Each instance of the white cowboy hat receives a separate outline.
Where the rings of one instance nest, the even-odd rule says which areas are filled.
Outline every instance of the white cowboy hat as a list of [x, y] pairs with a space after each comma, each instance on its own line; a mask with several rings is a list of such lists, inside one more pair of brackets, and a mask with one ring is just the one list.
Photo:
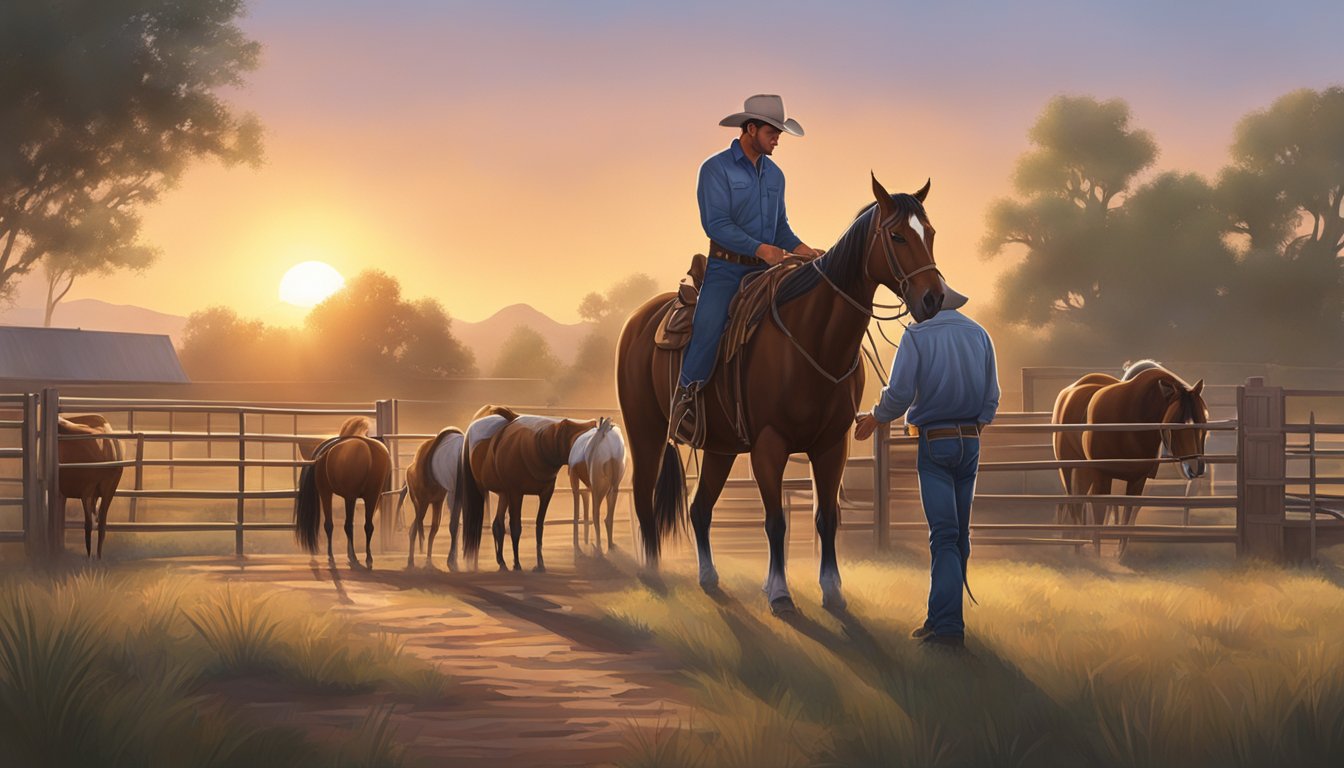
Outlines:
[[944, 279], [940, 276], [940, 280], [944, 293], [944, 301], [941, 309], [959, 309], [967, 303], [968, 297], [951, 288]]
[[718, 125], [737, 128], [750, 119], [762, 120], [780, 130], [799, 137], [804, 135], [803, 129], [797, 121], [786, 117], [782, 98], [777, 95], [757, 94], [745, 99], [743, 111], [727, 116]]

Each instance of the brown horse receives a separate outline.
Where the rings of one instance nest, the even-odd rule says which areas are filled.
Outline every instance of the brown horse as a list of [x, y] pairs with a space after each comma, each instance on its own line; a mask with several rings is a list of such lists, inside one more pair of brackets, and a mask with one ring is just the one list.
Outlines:
[[424, 518], [428, 509], [433, 507], [433, 514], [426, 552], [426, 564], [431, 562], [433, 542], [439, 528], [444, 502], [448, 503], [450, 510], [450, 548], [447, 564], [450, 570], [456, 570], [456, 548], [462, 505], [459, 479], [463, 438], [463, 432], [455, 427], [447, 427], [419, 447], [406, 473], [406, 483], [400, 491], [397, 504], [398, 514], [408, 492], [411, 498], [415, 514], [414, 522], [409, 527], [409, 548], [407, 568], [414, 567], [414, 554], [417, 535], [425, 543]]
[[[770, 562], [765, 591], [776, 614], [794, 610], [784, 571], [785, 521], [781, 495], [783, 471], [790, 453], [806, 453], [811, 463], [817, 502], [816, 525], [822, 544], [820, 578], [825, 606], [837, 610], [844, 607], [834, 541], [839, 520], [838, 494], [848, 448], [848, 437], [864, 387], [864, 373], [858, 364], [862, 341], [873, 317], [874, 296], [879, 284], [898, 294], [918, 322], [933, 316], [941, 309], [947, 287], [936, 268], [933, 255], [934, 231], [923, 206], [930, 183], [914, 194], [891, 195], [873, 178], [874, 203], [865, 207], [827, 254], [797, 269], [782, 282], [770, 313], [742, 350], [741, 382], [735, 382], [721, 370], [711, 376], [703, 395], [707, 430], [700, 479], [690, 512], [698, 549], [701, 586], [710, 591], [718, 586], [708, 537], [713, 508], [738, 453], [749, 452], [765, 510]], [[653, 336], [673, 294], [662, 294], [639, 307], [625, 323], [618, 345], [617, 386], [633, 467], [634, 502], [647, 563], [656, 569], [662, 539], [685, 526], [684, 476], [677, 448], [667, 440], [669, 404], [679, 365], [679, 354], [656, 348]], [[733, 384], [740, 384], [749, 445], [740, 444], [731, 415], [738, 407]]]
[[[61, 498], [58, 508], [64, 517], [65, 498], [76, 498], [81, 500], [84, 512], [86, 556], [92, 556], [91, 538], [94, 515], [96, 514], [98, 531], [97, 556], [100, 560], [106, 531], [108, 510], [123, 473], [123, 467], [91, 468], [58, 468], [58, 487]], [[58, 455], [60, 464], [123, 461], [123, 453], [120, 441], [113, 439], [58, 440]], [[58, 417], [58, 435], [89, 435], [109, 433], [113, 431], [108, 421], [100, 414]]]
[[356, 502], [362, 498], [365, 507], [366, 567], [372, 567], [371, 540], [374, 528], [373, 515], [392, 472], [390, 454], [383, 442], [367, 436], [370, 426], [367, 420], [361, 417], [351, 417], [344, 422], [337, 437], [327, 440], [317, 448], [313, 462], [302, 469], [296, 498], [294, 527], [297, 540], [310, 555], [318, 552], [319, 503], [327, 539], [329, 561], [334, 560], [332, 548], [332, 493], [342, 496], [346, 503], [345, 531], [347, 538], [349, 562], [358, 565], [353, 539], [353, 520]]
[[[1163, 429], [1131, 431], [1086, 431], [1068, 439], [1055, 436], [1056, 457], [1061, 460], [1085, 459], [1103, 462], [1071, 472], [1060, 469], [1066, 493], [1084, 495], [1110, 495], [1114, 480], [1126, 481], [1126, 496], [1141, 496], [1148, 479], [1157, 475], [1162, 448], [1180, 462], [1182, 473], [1189, 480], [1205, 474], [1204, 454], [1207, 429]], [[1103, 374], [1089, 374], [1062, 392], [1056, 402], [1055, 423], [1151, 423], [1193, 425], [1208, 423], [1208, 409], [1202, 397], [1203, 380], [1189, 386], [1173, 373], [1153, 361], [1144, 360], [1129, 367], [1120, 381]], [[1126, 504], [1118, 521], [1121, 525], [1132, 526], [1139, 507]], [[1092, 504], [1094, 525], [1104, 524], [1107, 510], [1105, 504]], [[1081, 521], [1081, 505], [1071, 506], [1069, 518]], [[1123, 554], [1127, 540], [1120, 539], [1119, 554]], [[1086, 418], [1078, 420], [1082, 409]]]
[[501, 498], [492, 527], [498, 566], [502, 570], [507, 569], [503, 555], [504, 518], [507, 511], [513, 550], [513, 570], [521, 570], [518, 552], [521, 529], [521, 504], [523, 495], [536, 495], [539, 499], [536, 533], [537, 572], [545, 572], [542, 546], [545, 517], [559, 471], [568, 461], [572, 447], [580, 435], [597, 426], [597, 420], [577, 421], [568, 419], [516, 413], [507, 407], [488, 405], [479, 410], [467, 430], [463, 455], [462, 487], [464, 498], [463, 554], [475, 563], [483, 528], [485, 492], [494, 492]]

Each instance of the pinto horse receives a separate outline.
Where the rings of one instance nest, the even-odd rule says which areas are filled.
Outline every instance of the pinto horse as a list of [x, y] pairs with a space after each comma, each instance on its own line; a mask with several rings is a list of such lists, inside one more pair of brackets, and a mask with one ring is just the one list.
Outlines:
[[[1207, 429], [1163, 429], [1128, 431], [1086, 431], [1079, 433], [1055, 433], [1054, 444], [1058, 460], [1086, 459], [1101, 462], [1084, 468], [1060, 469], [1065, 492], [1072, 495], [1110, 495], [1114, 480], [1126, 481], [1126, 495], [1140, 496], [1148, 479], [1156, 476], [1162, 449], [1178, 460], [1187, 481], [1203, 476], [1205, 469], [1204, 455]], [[1063, 390], [1056, 400], [1053, 423], [1105, 424], [1110, 423], [1193, 425], [1208, 423], [1208, 409], [1202, 397], [1203, 380], [1189, 386], [1173, 372], [1148, 359], [1130, 366], [1120, 380], [1105, 374], [1089, 374]], [[1125, 526], [1133, 525], [1139, 507], [1125, 504], [1116, 522]], [[1066, 504], [1060, 518], [1082, 521], [1082, 504]], [[1093, 524], [1100, 525], [1106, 521], [1106, 504], [1092, 504]], [[1118, 553], [1123, 554], [1128, 540], [1121, 538]]]
[[424, 518], [428, 509], [432, 507], [433, 515], [427, 544], [426, 563], [431, 562], [433, 542], [439, 528], [444, 504], [448, 504], [450, 511], [450, 549], [446, 565], [452, 570], [456, 569], [456, 549], [462, 505], [461, 485], [459, 481], [464, 434], [457, 427], [447, 427], [420, 445], [406, 473], [406, 483], [398, 494], [397, 513], [409, 492], [415, 513], [414, 521], [409, 527], [409, 548], [407, 568], [414, 567], [414, 553], [417, 536], [425, 545]]
[[513, 550], [513, 570], [521, 570], [518, 552], [521, 530], [521, 504], [523, 495], [536, 495], [539, 499], [536, 533], [537, 572], [545, 572], [542, 546], [545, 517], [559, 471], [568, 461], [572, 447], [580, 435], [598, 425], [596, 420], [581, 421], [537, 415], [519, 414], [504, 406], [487, 405], [480, 409], [467, 429], [462, 460], [462, 487], [464, 495], [463, 555], [474, 562], [478, 554], [483, 527], [485, 492], [495, 492], [501, 499], [492, 526], [497, 562], [501, 571], [507, 569], [503, 555], [504, 518], [507, 511]]
[[[568, 468], [576, 521], [580, 519], [580, 502], [582, 502], [582, 516], [585, 544], [588, 538], [587, 527], [590, 505], [592, 509], [592, 522], [597, 550], [601, 554], [601, 511], [604, 501], [607, 507], [606, 524], [609, 550], [615, 547], [613, 532], [615, 507], [625, 470], [625, 446], [621, 430], [607, 417], [601, 417], [596, 427], [582, 434], [575, 442], [570, 452]], [[577, 549], [578, 529], [576, 525], [575, 532], [575, 545]], [[589, 489], [585, 493], [580, 485]]]
[[356, 502], [362, 498], [365, 507], [366, 567], [372, 568], [373, 514], [391, 475], [391, 460], [389, 451], [382, 442], [367, 435], [370, 425], [366, 419], [356, 416], [345, 420], [337, 436], [326, 441], [317, 447], [314, 460], [301, 470], [295, 506], [294, 527], [297, 540], [306, 551], [315, 555], [318, 551], [319, 504], [327, 540], [329, 561], [334, 560], [332, 548], [332, 495], [337, 494], [343, 497], [346, 503], [345, 529], [350, 563], [358, 565], [353, 536], [353, 524]]
[[[96, 513], [98, 531], [97, 556], [100, 560], [106, 531], [108, 510], [123, 473], [123, 467], [58, 468], [58, 487], [61, 498], [59, 508], [64, 516], [64, 499], [76, 498], [81, 500], [84, 513], [86, 556], [93, 557], [91, 540], [93, 520]], [[58, 461], [63, 464], [92, 463], [121, 461], [124, 457], [119, 439], [100, 439], [58, 440]], [[113, 432], [107, 419], [97, 414], [58, 417], [58, 435], [93, 435]]]
[[[917, 322], [937, 314], [949, 289], [937, 269], [933, 255], [934, 230], [923, 206], [931, 184], [912, 194], [890, 195], [874, 177], [871, 184], [875, 202], [864, 207], [828, 253], [794, 270], [780, 285], [770, 312], [737, 355], [743, 356], [740, 383], [722, 371], [712, 375], [704, 392], [704, 415], [707, 429], [699, 482], [689, 514], [697, 543], [700, 585], [708, 591], [718, 588], [709, 539], [712, 510], [738, 454], [749, 451], [764, 507], [770, 559], [765, 590], [773, 611], [778, 615], [795, 610], [785, 576], [785, 518], [782, 503], [782, 477], [790, 453], [805, 453], [811, 462], [817, 507], [815, 524], [822, 544], [820, 575], [824, 606], [835, 611], [844, 607], [834, 543], [839, 520], [838, 495], [848, 449], [848, 437], [864, 388], [864, 372], [858, 362], [879, 284], [899, 295]], [[634, 311], [622, 330], [617, 353], [617, 388], [632, 460], [634, 503], [647, 565], [656, 569], [662, 540], [685, 526], [684, 474], [677, 448], [667, 440], [669, 405], [681, 355], [656, 348], [653, 335], [674, 294], [658, 295]], [[733, 425], [736, 385], [740, 386], [748, 443], [744, 447]]]

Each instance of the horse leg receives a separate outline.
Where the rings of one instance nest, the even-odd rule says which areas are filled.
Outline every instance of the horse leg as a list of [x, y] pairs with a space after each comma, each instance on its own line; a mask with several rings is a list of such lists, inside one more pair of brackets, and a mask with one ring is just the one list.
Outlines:
[[[615, 508], [619, 493], [619, 488], [613, 487], [608, 491], [607, 498], [607, 506], [606, 527], [608, 539], [608, 551], [615, 549], [614, 536], [613, 536]], [[596, 525], [596, 518], [599, 513], [597, 510], [598, 504], [596, 500], [594, 503], [595, 527]]]
[[700, 475], [690, 511], [690, 517], [696, 540], [699, 569], [699, 582], [702, 589], [709, 591], [718, 588], [719, 577], [713, 562], [709, 534], [712, 517], [713, 507], [722, 491], [736, 458], [736, 454], [720, 454], [705, 452], [702, 459]]
[[[457, 543], [461, 512], [461, 503], [454, 500], [450, 505], [450, 519], [449, 523], [450, 541], [450, 550], [447, 562], [447, 566], [451, 572], [457, 570]], [[455, 489], [455, 493], [460, 492], [460, 489]]]
[[97, 554], [98, 559], [101, 560], [103, 545], [105, 537], [107, 524], [108, 511], [113, 498], [113, 492], [108, 492], [99, 499], [98, 510], [98, 531]]
[[417, 533], [423, 531], [423, 523], [425, 514], [427, 510], [427, 506], [413, 496], [412, 499], [415, 517], [409, 528], [409, 548], [407, 566], [408, 569], [414, 567], [414, 555]]
[[[1113, 479], [1099, 473], [1094, 473], [1085, 495], [1095, 496], [1100, 495], [1111, 495]], [[1089, 502], [1092, 515], [1092, 524], [1098, 526], [1105, 526], [1108, 513], [1108, 505], [1104, 502]], [[1094, 553], [1099, 557], [1101, 552], [1101, 538], [1099, 533], [1093, 535]]]
[[93, 523], [94, 507], [94, 498], [88, 495], [81, 497], [81, 503], [84, 515], [84, 525], [86, 548], [86, 557], [92, 558], [92, 544], [91, 539]]
[[432, 566], [432, 550], [435, 537], [440, 527], [444, 500], [441, 499], [432, 503], [432, 512], [431, 525], [426, 546], [426, 564]]
[[589, 522], [591, 517], [592, 533], [596, 549], [600, 553], [602, 548], [599, 518], [600, 514], [600, 504], [594, 488], [590, 487], [582, 491], [584, 530], [584, 538], [586, 544], [589, 538]]
[[324, 519], [324, 528], [326, 535], [328, 546], [328, 561], [334, 563], [333, 543], [332, 543], [334, 527], [333, 520], [333, 503], [332, 492], [328, 489], [324, 489], [319, 485], [318, 492]]
[[848, 451], [847, 434], [832, 445], [822, 450], [808, 454], [812, 468], [817, 507], [815, 525], [821, 541], [821, 558], [819, 582], [821, 586], [823, 607], [832, 610], [843, 610], [847, 604], [841, 592], [841, 582], [836, 554], [835, 542], [839, 521], [839, 511], [838, 496]]
[[763, 588], [769, 600], [772, 612], [777, 616], [796, 612], [787, 584], [785, 565], [787, 524], [782, 505], [782, 477], [788, 453], [781, 437], [771, 429], [767, 428], [758, 439], [752, 451], [751, 457], [753, 469], [765, 510], [765, 528], [769, 544], [770, 559], [767, 578]]
[[[543, 574], [546, 570], [542, 551], [543, 535], [546, 512], [553, 493], [553, 489], [548, 489], [539, 495], [539, 508], [536, 523], [536, 548], [537, 564], [532, 571]], [[515, 536], [515, 554], [517, 547], [517, 536]]]
[[[578, 477], [571, 466], [569, 473], [569, 477], [574, 510], [573, 548], [576, 553], [580, 550], [579, 540], [580, 514], [580, 489]], [[586, 506], [585, 504], [582, 520], [582, 526], [584, 530], [584, 542], [586, 543], [588, 538]]]
[[510, 498], [500, 494], [498, 498], [498, 502], [492, 526], [492, 533], [494, 537], [497, 562], [500, 570], [508, 570], [503, 556], [503, 545], [505, 533], [504, 517], [508, 510]]
[[521, 517], [523, 494], [515, 494], [510, 496], [509, 505], [509, 531], [511, 539], [514, 559], [513, 570], [520, 571], [521, 567], [519, 556], [519, 546], [522, 529]]
[[[1123, 519], [1117, 522], [1124, 527], [1130, 527], [1134, 525], [1139, 505], [1127, 504], [1123, 508]], [[1126, 495], [1133, 496], [1142, 495], [1147, 478], [1141, 478], [1127, 481]], [[1117, 559], [1123, 557], [1128, 543], [1128, 537], [1122, 537], [1119, 541], [1117, 555]]]
[[[373, 561], [371, 541], [374, 530], [373, 518], [381, 501], [381, 492], [376, 488], [370, 495], [363, 498], [365, 517], [364, 530], [366, 534], [366, 566], [371, 570]], [[353, 510], [353, 502], [349, 506]]]

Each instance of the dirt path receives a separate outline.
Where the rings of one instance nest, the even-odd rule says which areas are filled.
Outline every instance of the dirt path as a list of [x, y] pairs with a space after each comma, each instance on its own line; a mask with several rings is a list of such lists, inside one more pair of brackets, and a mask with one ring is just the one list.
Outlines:
[[[685, 723], [690, 709], [673, 682], [675, 664], [648, 642], [603, 620], [587, 596], [630, 584], [629, 571], [598, 559], [554, 566], [549, 574], [487, 572], [456, 574], [438, 571], [360, 570], [311, 566], [306, 557], [253, 557], [242, 563], [228, 559], [186, 563], [186, 569], [224, 580], [261, 582], [308, 593], [321, 606], [344, 612], [369, 629], [401, 635], [407, 652], [437, 663], [462, 684], [448, 700], [414, 704], [398, 703], [393, 716], [398, 741], [428, 764], [500, 767], [506, 765], [564, 766], [605, 764], [627, 753], [632, 726], [650, 726], [677, 716]], [[343, 697], [287, 701], [277, 692], [235, 689], [229, 693], [272, 716], [309, 729], [347, 726], [361, 717], [378, 697]]]

